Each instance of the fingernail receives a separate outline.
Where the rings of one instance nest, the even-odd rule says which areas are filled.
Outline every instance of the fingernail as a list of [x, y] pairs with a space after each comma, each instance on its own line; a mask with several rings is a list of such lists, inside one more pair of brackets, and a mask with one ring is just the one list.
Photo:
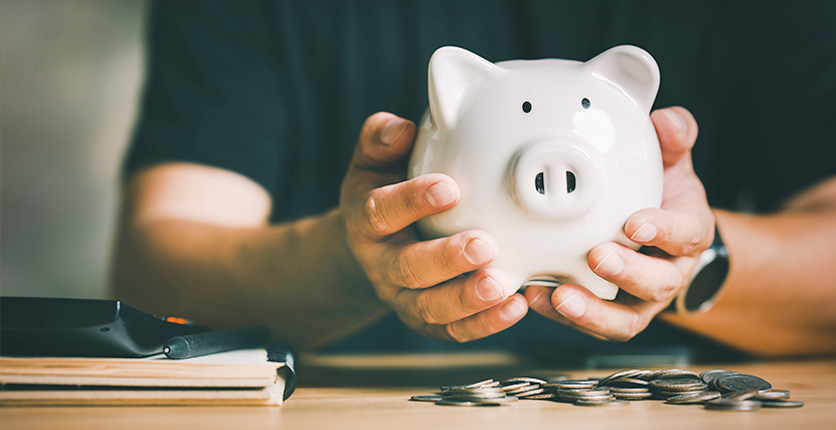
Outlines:
[[648, 242], [655, 238], [658, 232], [657, 228], [654, 224], [650, 223], [645, 223], [631, 236], [631, 240], [639, 243]]
[[425, 198], [433, 207], [442, 207], [447, 206], [455, 202], [456, 198], [456, 191], [448, 184], [444, 182], [438, 182], [428, 188], [425, 193]]
[[575, 294], [564, 300], [555, 308], [558, 312], [567, 317], [579, 317], [584, 314], [586, 309], [585, 302], [582, 296], [578, 294]]
[[530, 306], [536, 306], [540, 302], [543, 295], [542, 290], [543, 289], [538, 289], [536, 293], [530, 302]]
[[675, 125], [679, 133], [683, 133], [687, 131], [687, 124], [682, 116], [673, 109], [667, 108], [669, 109], [663, 109], [662, 111]]
[[381, 143], [388, 146], [392, 144], [399, 138], [406, 128], [408, 122], [405, 120], [399, 118], [390, 120], [384, 127], [381, 132], [380, 137]]
[[490, 247], [482, 241], [478, 239], [473, 239], [467, 243], [463, 251], [464, 257], [473, 265], [482, 265], [492, 260], [493, 258], [493, 253]]
[[622, 270], [624, 266], [624, 262], [618, 254], [613, 251], [606, 255], [598, 264], [593, 271], [601, 275], [608, 276], [612, 276], [618, 274]]
[[482, 300], [486, 302], [493, 302], [503, 298], [505, 294], [499, 284], [490, 277], [488, 275], [478, 282], [476, 289], [476, 295]]
[[512, 321], [518, 319], [525, 314], [526, 310], [524, 307], [515, 300], [512, 300], [507, 303], [503, 305], [500, 309], [499, 313], [501, 318], [506, 321]]

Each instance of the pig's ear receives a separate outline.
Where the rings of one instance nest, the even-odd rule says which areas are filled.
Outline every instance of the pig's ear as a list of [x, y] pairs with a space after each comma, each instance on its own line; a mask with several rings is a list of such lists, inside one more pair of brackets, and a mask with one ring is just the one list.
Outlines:
[[429, 101], [432, 118], [438, 128], [447, 129], [454, 127], [457, 121], [466, 110], [473, 99], [474, 92], [480, 91], [487, 82], [487, 78], [497, 69], [493, 64], [477, 55], [458, 47], [446, 46], [435, 51], [430, 60], [428, 74]]
[[584, 67], [592, 68], [593, 73], [610, 81], [621, 88], [642, 108], [644, 112], [649, 113], [657, 94], [660, 81], [660, 72], [657, 64], [651, 55], [642, 49], [634, 46], [624, 45], [614, 47], [602, 53], [585, 63]]

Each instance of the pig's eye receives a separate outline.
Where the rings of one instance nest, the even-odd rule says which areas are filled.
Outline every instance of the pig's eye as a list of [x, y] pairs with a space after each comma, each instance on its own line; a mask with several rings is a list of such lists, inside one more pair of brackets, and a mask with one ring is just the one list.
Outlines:
[[530, 102], [526, 101], [522, 104], [522, 109], [525, 113], [529, 113], [531, 111], [532, 107]]
[[581, 104], [584, 109], [588, 109], [590, 107], [591, 103], [589, 99], [585, 98], [583, 98], [581, 102]]

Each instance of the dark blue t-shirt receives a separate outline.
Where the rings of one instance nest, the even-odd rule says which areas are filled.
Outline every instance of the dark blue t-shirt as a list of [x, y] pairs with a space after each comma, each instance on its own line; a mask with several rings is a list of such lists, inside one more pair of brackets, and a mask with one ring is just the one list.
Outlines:
[[566, 58], [584, 61], [617, 44], [634, 44], [653, 54], [661, 70], [662, 81], [655, 107], [682, 105], [692, 112], [700, 125], [700, 135], [693, 153], [696, 171], [705, 185], [711, 206], [754, 211], [773, 211], [794, 193], [836, 173], [836, 2], [707, 1], [703, 2], [631, 1], [400, 1], [259, 1], [161, 1], [152, 8], [148, 75], [140, 119], [125, 165], [126, 176], [144, 166], [172, 161], [201, 163], [240, 172], [264, 186], [274, 199], [273, 222], [321, 213], [338, 205], [339, 189], [364, 119], [377, 111], [388, 111], [418, 122], [427, 104], [427, 63], [433, 51], [443, 45], [460, 45], [493, 62], [511, 59]]

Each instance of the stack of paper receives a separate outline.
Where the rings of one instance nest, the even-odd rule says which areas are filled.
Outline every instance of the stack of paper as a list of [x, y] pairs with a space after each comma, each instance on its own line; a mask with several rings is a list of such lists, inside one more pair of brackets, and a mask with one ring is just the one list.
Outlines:
[[253, 349], [228, 352], [181, 360], [171, 360], [162, 355], [139, 359], [103, 358], [25, 357], [0, 357], [0, 404], [7, 405], [270, 405], [279, 406], [283, 402], [286, 384], [296, 384], [289, 379], [294, 377], [286, 362], [269, 361], [266, 349]]

